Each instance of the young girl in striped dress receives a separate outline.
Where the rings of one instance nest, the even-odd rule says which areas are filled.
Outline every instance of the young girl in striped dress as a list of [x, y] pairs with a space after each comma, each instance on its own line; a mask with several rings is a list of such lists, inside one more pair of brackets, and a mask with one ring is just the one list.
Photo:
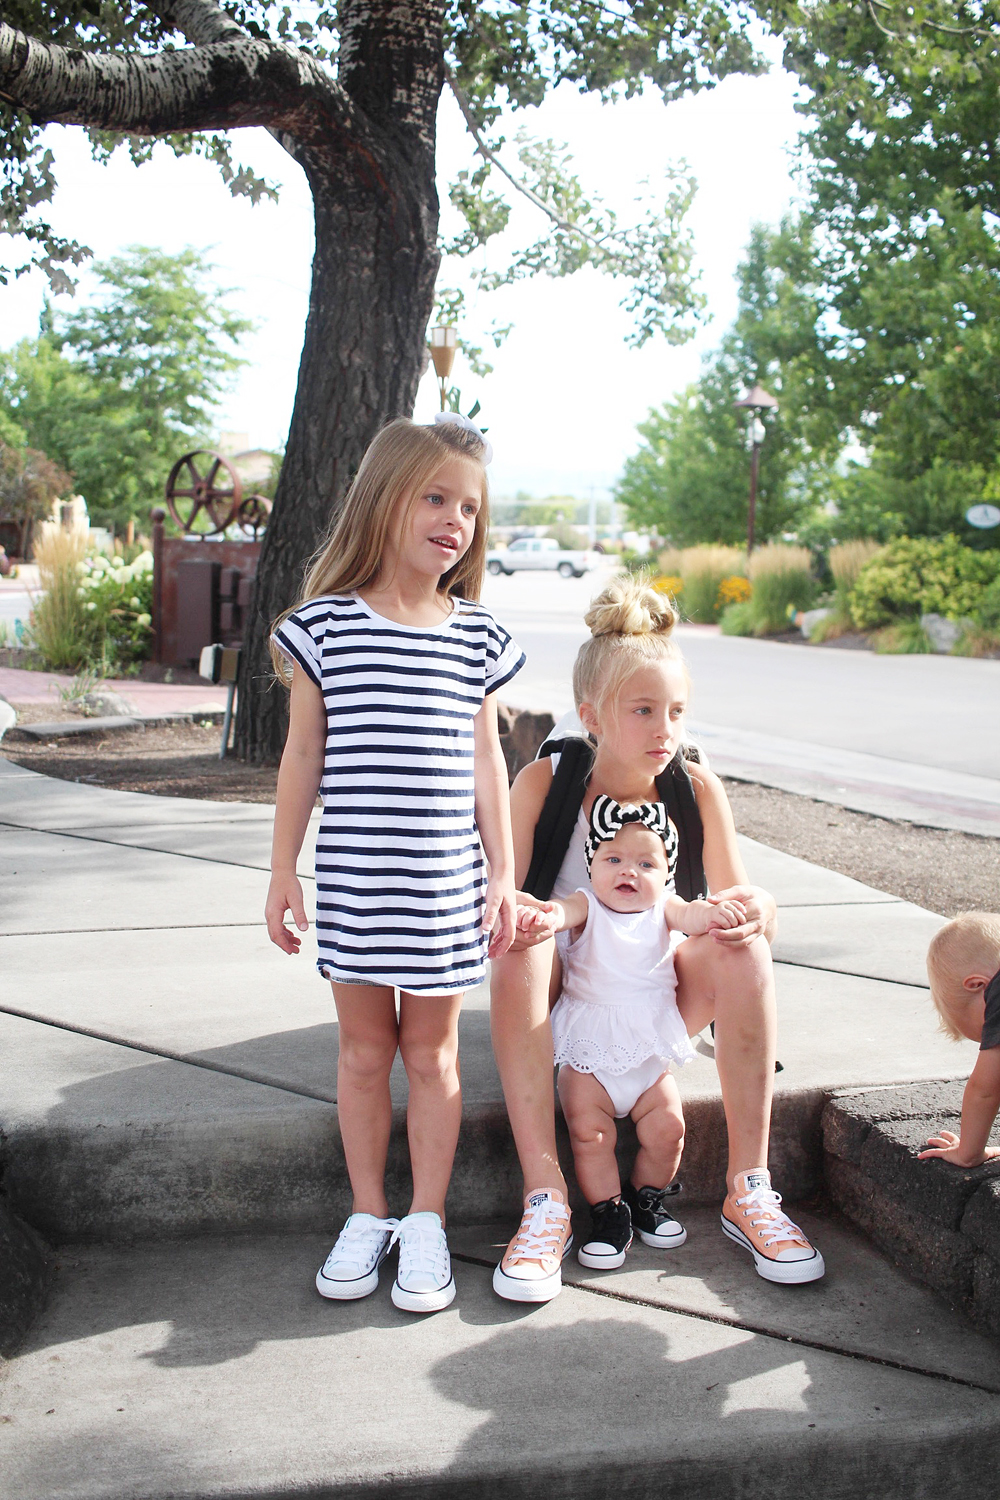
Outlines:
[[[406, 1311], [436, 1311], [456, 1295], [444, 1227], [444, 1206], [459, 1132], [458, 1020], [463, 992], [483, 979], [485, 959], [507, 951], [513, 936], [515, 908], [506, 769], [497, 731], [496, 691], [519, 671], [524, 655], [478, 600], [487, 546], [487, 441], [465, 418], [442, 414], [432, 427], [394, 420], [377, 436], [365, 456], [329, 538], [308, 571], [301, 601], [276, 626], [272, 643], [277, 668], [291, 686], [289, 731], [278, 778], [271, 879], [265, 913], [270, 938], [286, 953], [295, 954], [307, 925], [295, 864], [318, 791], [323, 805], [316, 852], [318, 968], [331, 981], [339, 1024], [338, 1116], [353, 1196], [353, 1210], [316, 1280], [319, 1293], [333, 1299], [361, 1298], [376, 1289], [380, 1264], [397, 1241], [400, 1261], [391, 1300]], [[384, 1180], [391, 1124], [390, 1071], [398, 1049], [409, 1080], [408, 1128], [414, 1194], [405, 1218], [390, 1217]]]

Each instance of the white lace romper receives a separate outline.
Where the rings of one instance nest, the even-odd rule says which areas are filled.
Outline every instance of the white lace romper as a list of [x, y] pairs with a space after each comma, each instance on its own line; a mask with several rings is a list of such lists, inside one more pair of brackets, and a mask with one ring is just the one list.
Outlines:
[[684, 1064], [695, 1055], [677, 1006], [673, 953], [684, 935], [668, 929], [661, 905], [639, 913], [616, 913], [603, 906], [590, 890], [583, 890], [589, 907], [585, 928], [564, 947], [562, 992], [552, 1014], [555, 1064], [567, 1064], [576, 1071], [618, 1078], [656, 1058], [665, 1072], [671, 1062]]

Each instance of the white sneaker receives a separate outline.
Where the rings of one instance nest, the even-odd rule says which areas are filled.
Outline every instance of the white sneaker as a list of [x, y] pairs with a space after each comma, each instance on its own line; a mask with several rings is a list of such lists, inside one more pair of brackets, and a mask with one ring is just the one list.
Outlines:
[[324, 1298], [343, 1300], [363, 1298], [377, 1288], [379, 1268], [388, 1253], [399, 1222], [396, 1218], [381, 1219], [364, 1213], [354, 1213], [349, 1217], [334, 1246], [316, 1277], [317, 1290]]
[[399, 1243], [399, 1259], [396, 1279], [391, 1292], [392, 1303], [400, 1309], [417, 1312], [433, 1312], [447, 1307], [454, 1299], [456, 1291], [447, 1241], [440, 1217], [431, 1210], [408, 1214], [399, 1222], [392, 1235], [392, 1243]]

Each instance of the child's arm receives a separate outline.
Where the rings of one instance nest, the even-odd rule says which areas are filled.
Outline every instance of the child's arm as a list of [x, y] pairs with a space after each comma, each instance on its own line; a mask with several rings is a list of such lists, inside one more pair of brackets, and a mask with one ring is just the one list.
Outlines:
[[664, 902], [664, 911], [668, 929], [682, 931], [690, 936], [702, 935], [713, 929], [723, 929], [741, 927], [747, 920], [746, 908], [741, 901], [731, 898], [717, 898], [712, 902], [701, 900], [687, 902], [675, 895], [669, 895]]
[[488, 693], [474, 718], [475, 816], [483, 846], [490, 867], [482, 930], [493, 934], [487, 951], [490, 958], [498, 957], [509, 949], [515, 933], [514, 861], [507, 768], [499, 740], [496, 697]]
[[987, 1145], [990, 1132], [1000, 1108], [1000, 1047], [992, 1047], [980, 1052], [963, 1094], [960, 1137], [948, 1130], [943, 1130], [929, 1139], [928, 1148], [919, 1153], [919, 1160], [938, 1157], [960, 1167], [973, 1167], [1000, 1156], [1000, 1148]]
[[588, 908], [586, 897], [582, 892], [576, 892], [560, 900], [552, 899], [542, 906], [531, 906], [519, 904], [517, 908], [517, 930], [542, 939], [553, 936], [556, 932], [581, 927], [586, 923]]
[[288, 954], [298, 953], [301, 938], [284, 925], [285, 911], [289, 911], [297, 928], [303, 932], [308, 929], [301, 886], [296, 874], [297, 859], [324, 771], [327, 724], [325, 704], [319, 688], [300, 666], [295, 664], [290, 699], [290, 723], [278, 776], [271, 863], [272, 874], [265, 906], [265, 919], [270, 940]]

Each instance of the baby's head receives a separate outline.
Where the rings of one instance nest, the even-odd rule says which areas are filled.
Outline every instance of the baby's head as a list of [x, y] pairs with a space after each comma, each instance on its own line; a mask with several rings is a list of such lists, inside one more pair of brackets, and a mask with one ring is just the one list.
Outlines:
[[638, 807], [620, 806], [607, 796], [595, 798], [586, 850], [592, 888], [597, 899], [611, 910], [622, 913], [641, 912], [654, 907], [662, 897], [670, 876], [672, 858], [676, 851], [677, 835], [662, 803], [643, 804]]
[[956, 917], [937, 932], [931, 942], [926, 959], [932, 1000], [938, 1012], [941, 1029], [955, 1040], [967, 1038], [978, 1042], [982, 1034], [985, 986], [1000, 968], [1000, 915], [982, 912], [969, 912]]

